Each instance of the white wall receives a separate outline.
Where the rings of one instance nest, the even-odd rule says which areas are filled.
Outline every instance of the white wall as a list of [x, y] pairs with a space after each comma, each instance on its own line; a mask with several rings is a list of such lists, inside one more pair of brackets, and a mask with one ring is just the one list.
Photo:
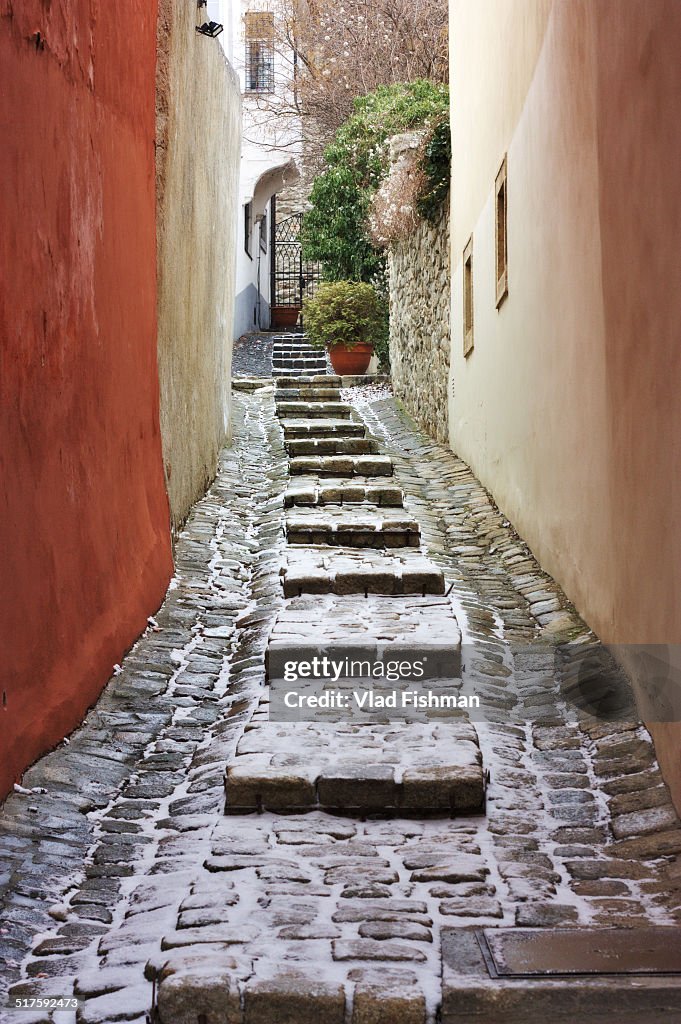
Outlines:
[[[274, 94], [245, 94], [245, 53], [244, 14], [249, 11], [273, 11], [276, 19], [282, 17], [282, 5], [275, 0], [209, 0], [210, 19], [223, 23], [225, 29], [219, 38], [239, 79], [243, 97], [243, 132], [236, 247], [237, 258], [234, 336], [238, 337], [250, 329], [269, 326], [270, 285], [270, 243], [266, 255], [259, 248], [259, 223], [254, 223], [251, 259], [244, 250], [244, 206], [252, 201], [254, 220], [267, 211], [268, 225], [271, 221], [269, 202], [271, 196], [296, 179], [298, 174], [295, 162], [302, 150], [300, 120], [292, 111], [292, 89], [293, 52], [275, 44], [274, 65]], [[260, 324], [254, 321], [254, 309], [260, 310]]]

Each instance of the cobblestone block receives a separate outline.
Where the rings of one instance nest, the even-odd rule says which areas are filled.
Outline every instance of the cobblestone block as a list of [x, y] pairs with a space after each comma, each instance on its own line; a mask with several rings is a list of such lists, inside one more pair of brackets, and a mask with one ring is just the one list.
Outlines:
[[238, 764], [228, 767], [225, 779], [226, 807], [230, 813], [240, 810], [267, 809], [272, 811], [313, 808], [318, 804], [315, 789], [315, 774], [313, 770], [301, 771], [302, 765], [296, 773], [285, 769], [274, 769], [268, 762], [258, 767]]
[[426, 1000], [421, 990], [412, 991], [405, 985], [396, 985], [393, 989], [376, 984], [361, 984], [356, 985], [353, 1001], [352, 1024], [426, 1024]]
[[615, 816], [612, 821], [612, 830], [616, 839], [624, 839], [639, 836], [645, 836], [677, 828], [679, 819], [673, 807], [669, 803], [665, 806], [635, 811]]
[[409, 961], [423, 963], [427, 958], [426, 954], [410, 943], [394, 941], [382, 941], [370, 939], [359, 939], [351, 941], [333, 941], [333, 960], [338, 961], [350, 961], [359, 960], [395, 962]]
[[489, 871], [482, 859], [474, 856], [459, 854], [448, 858], [446, 862], [416, 870], [410, 875], [413, 882], [444, 882], [455, 883], [467, 881], [484, 881]]
[[332, 919], [337, 922], [363, 922], [369, 920], [399, 920], [403, 918], [431, 926], [433, 921], [428, 915], [428, 904], [414, 900], [386, 899], [377, 901], [365, 900], [360, 900], [347, 904], [336, 911], [333, 915]]
[[591, 860], [583, 859], [566, 862], [565, 867], [573, 878], [580, 880], [620, 879], [627, 879], [634, 880], [644, 878], [647, 872], [644, 866], [628, 860], [609, 858]]
[[578, 911], [574, 906], [555, 904], [530, 903], [519, 907], [516, 911], [516, 925], [520, 927], [553, 927], [560, 925], [577, 923], [579, 919]]
[[393, 768], [368, 764], [362, 767], [330, 768], [323, 770], [317, 778], [317, 795], [320, 806], [327, 808], [359, 813], [387, 809], [396, 809], [399, 804], [399, 791], [395, 778], [395, 772]]
[[221, 925], [200, 928], [184, 929], [166, 933], [161, 940], [161, 949], [165, 951], [172, 950], [178, 947], [189, 947], [209, 944], [221, 946], [241, 945], [251, 941], [257, 937], [259, 933], [257, 928], [247, 925], [240, 925], [239, 928]]
[[426, 926], [412, 921], [402, 920], [394, 921], [380, 920], [378, 921], [366, 921], [361, 923], [358, 930], [361, 937], [375, 939], [381, 941], [396, 939], [424, 942], [433, 942], [432, 931]]
[[675, 828], [656, 834], [621, 840], [613, 843], [608, 847], [608, 851], [611, 855], [621, 858], [630, 858], [634, 861], [654, 859], [681, 853], [681, 829]]
[[231, 972], [222, 969], [219, 963], [207, 964], [202, 968], [187, 969], [170, 975], [161, 980], [158, 990], [158, 1008], [159, 1024], [196, 1024], [197, 1020], [203, 1020], [204, 1024], [241, 1024], [242, 1020], [240, 997], [237, 984]]
[[290, 975], [284, 975], [266, 980], [249, 981], [244, 990], [244, 1024], [321, 1024], [345, 1024], [345, 994], [343, 986], [325, 982], [306, 975], [297, 974], [293, 968]]
[[498, 900], [485, 896], [469, 896], [442, 900], [439, 907], [440, 913], [446, 916], [468, 917], [477, 918], [481, 917], [490, 918], [503, 918], [503, 909], [501, 904]]
[[405, 811], [440, 812], [471, 812], [480, 810], [484, 800], [484, 779], [479, 762], [479, 751], [474, 748], [470, 750], [470, 759], [465, 763], [460, 763], [455, 766], [441, 766], [412, 768], [404, 772], [402, 780], [402, 806]]

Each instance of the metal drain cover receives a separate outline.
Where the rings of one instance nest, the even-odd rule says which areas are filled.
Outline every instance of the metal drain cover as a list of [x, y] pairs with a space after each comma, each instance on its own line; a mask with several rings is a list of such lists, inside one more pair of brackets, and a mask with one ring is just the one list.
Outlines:
[[491, 977], [510, 978], [588, 975], [681, 975], [681, 928], [670, 926], [626, 929], [591, 928], [487, 930], [476, 933], [484, 959]]

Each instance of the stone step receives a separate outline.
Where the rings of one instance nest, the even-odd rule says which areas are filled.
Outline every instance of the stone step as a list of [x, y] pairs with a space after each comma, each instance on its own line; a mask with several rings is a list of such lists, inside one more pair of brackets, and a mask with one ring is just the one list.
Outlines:
[[[283, 379], [290, 381], [298, 375], [303, 379], [307, 379], [309, 372], [306, 368], [292, 368], [284, 366], [278, 366], [272, 368], [272, 376], [276, 379]], [[324, 368], [320, 367], [314, 370], [316, 374], [324, 374]]]
[[390, 457], [378, 455], [366, 455], [350, 456], [339, 455], [335, 456], [304, 456], [292, 458], [290, 462], [290, 475], [308, 474], [315, 474], [321, 476], [350, 477], [361, 475], [369, 477], [386, 476], [393, 476], [393, 464]]
[[452, 678], [461, 677], [461, 633], [449, 598], [442, 596], [414, 596], [398, 597], [382, 595], [372, 595], [362, 600], [359, 615], [357, 597], [331, 594], [296, 597], [288, 601], [280, 611], [270, 635], [266, 657], [268, 679], [272, 653], [293, 646], [346, 647], [376, 643], [376, 636], [383, 643], [414, 647], [446, 644], [455, 655]]
[[311, 347], [309, 340], [302, 332], [297, 334], [278, 334], [273, 336], [272, 340], [273, 346], [293, 346], [291, 347], [302, 346]]
[[313, 350], [309, 352], [303, 351], [292, 353], [287, 353], [274, 351], [272, 356], [273, 360], [273, 365], [283, 365], [289, 363], [295, 366], [306, 366], [321, 365], [326, 366], [326, 359], [323, 353], [316, 352]]
[[234, 391], [249, 393], [264, 387], [270, 386], [272, 382], [271, 378], [259, 377], [233, 377], [231, 381], [231, 386]]
[[303, 342], [298, 342], [294, 344], [274, 342], [272, 346], [272, 352], [279, 355], [325, 355], [324, 349], [319, 348], [315, 348]]
[[289, 375], [297, 370], [299, 370], [307, 374], [312, 373], [316, 374], [323, 373], [326, 364], [322, 361], [316, 360], [295, 359], [289, 360], [281, 360], [273, 359], [272, 367], [273, 371], [279, 369], [286, 371]]
[[286, 518], [286, 535], [289, 544], [304, 545], [323, 545], [383, 549], [411, 547], [418, 548], [420, 544], [420, 529], [417, 522], [398, 510], [380, 510], [374, 506], [337, 506], [327, 505], [312, 512], [289, 512]]
[[284, 431], [284, 436], [287, 441], [295, 439], [315, 437], [327, 437], [330, 433], [339, 438], [346, 437], [365, 437], [366, 429], [363, 423], [337, 419], [306, 419], [282, 420], [281, 424]]
[[266, 702], [237, 747], [236, 753], [225, 774], [226, 814], [254, 812], [303, 813], [315, 811], [360, 816], [378, 814], [387, 816], [424, 817], [481, 812], [484, 803], [485, 779], [476, 731], [469, 722], [453, 720], [405, 725], [359, 725], [355, 722], [271, 722]]
[[379, 594], [401, 596], [443, 594], [445, 589], [443, 573], [420, 552], [407, 548], [381, 552], [370, 549], [360, 551], [352, 548], [292, 547], [287, 550], [286, 562], [281, 571], [284, 597], [294, 597], [309, 594], [351, 594], [360, 595]]
[[286, 439], [286, 448], [291, 458], [318, 455], [322, 456], [337, 455], [359, 455], [378, 454], [379, 446], [374, 440], [367, 438], [320, 437], [307, 439]]
[[340, 389], [336, 387], [322, 386], [299, 388], [292, 387], [286, 388], [277, 388], [275, 395], [275, 401], [277, 405], [285, 401], [304, 401], [308, 402], [327, 401], [341, 401], [341, 396]]
[[272, 346], [274, 351], [306, 351], [323, 352], [323, 349], [319, 349], [313, 346], [304, 339], [279, 339], [274, 341]]
[[364, 374], [360, 375], [346, 375], [341, 378], [343, 388], [373, 385], [389, 384], [391, 377], [386, 374]]
[[291, 387], [302, 389], [310, 388], [314, 388], [318, 386], [340, 388], [342, 383], [343, 378], [335, 374], [328, 374], [308, 375], [297, 375], [290, 378], [283, 376], [279, 377], [277, 381], [277, 389]]
[[308, 351], [302, 350], [299, 351], [273, 350], [273, 360], [278, 366], [287, 363], [298, 364], [301, 359], [311, 364], [317, 364], [326, 366], [326, 360], [324, 355], [312, 350]]
[[351, 484], [346, 480], [330, 480], [320, 483], [315, 477], [311, 478], [298, 478], [290, 484], [285, 493], [285, 503], [286, 507], [303, 506], [314, 506], [331, 504], [343, 506], [359, 504], [367, 502], [374, 506], [398, 508], [403, 507], [404, 501], [403, 494], [400, 487], [391, 484], [371, 482], [354, 477]]
[[282, 418], [299, 418], [303, 419], [329, 417], [331, 418], [350, 419], [352, 414], [352, 409], [349, 404], [342, 402], [299, 402], [281, 402], [277, 407], [277, 415]]

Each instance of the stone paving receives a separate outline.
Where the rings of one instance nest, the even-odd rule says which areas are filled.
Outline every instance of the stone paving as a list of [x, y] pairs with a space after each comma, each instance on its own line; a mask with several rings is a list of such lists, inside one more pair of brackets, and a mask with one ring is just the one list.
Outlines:
[[[352, 486], [404, 491], [404, 511], [419, 524], [423, 556], [442, 577], [447, 600], [461, 630], [463, 686], [471, 685], [488, 703], [484, 721], [457, 724], [490, 773], [484, 812], [440, 817], [331, 815], [315, 808], [302, 813], [225, 814], [224, 769], [235, 763], [240, 742], [266, 724], [265, 652], [274, 629], [294, 628], [296, 602], [319, 601], [318, 614], [341, 602], [411, 601], [403, 597], [305, 596], [285, 601], [280, 574], [286, 560], [285, 507], [297, 507], [296, 486], [316, 508], [339, 481], [306, 476], [290, 481], [283, 433], [270, 387], [235, 396], [234, 445], [223, 454], [216, 484], [195, 509], [176, 547], [176, 575], [165, 602], [77, 733], [31, 769], [0, 810], [0, 971], [13, 999], [77, 995], [81, 1024], [132, 1021], [255, 1024], [433, 1024], [443, 1007], [441, 948], [453, 927], [523, 928], [669, 925], [681, 921], [681, 831], [645, 728], [635, 721], [606, 723], [578, 714], [554, 724], [511, 718], [520, 697], [509, 682], [528, 677], [532, 645], [545, 640], [584, 644], [595, 639], [460, 459], [416, 431], [391, 400], [356, 405], [350, 420], [364, 423], [394, 464], [390, 480], [352, 479]], [[4, 1010], [0, 1021], [75, 1020], [73, 1014]], [[457, 1019], [451, 970], [445, 971], [447, 1021]], [[430, 725], [398, 727], [416, 740]], [[637, 1021], [656, 1020], [638, 1002]]]

